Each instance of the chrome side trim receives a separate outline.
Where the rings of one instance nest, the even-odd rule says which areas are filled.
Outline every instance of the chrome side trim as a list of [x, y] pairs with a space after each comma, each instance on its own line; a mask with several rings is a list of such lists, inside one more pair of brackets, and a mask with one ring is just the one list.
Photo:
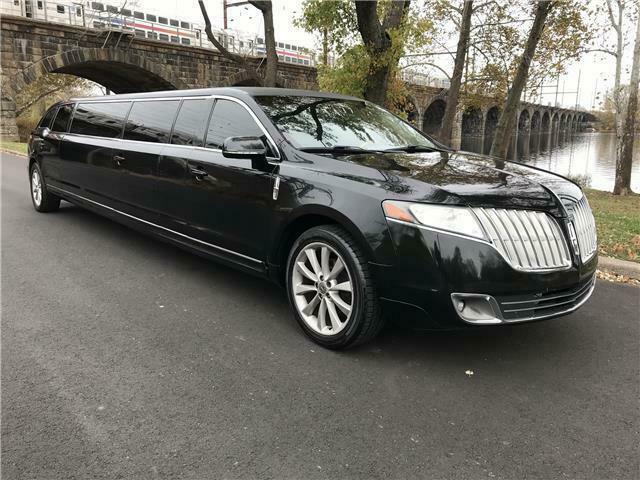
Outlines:
[[174, 235], [176, 235], [207, 246], [214, 249], [240, 257], [258, 264], [264, 264], [264, 262], [254, 258], [213, 244], [200, 240], [170, 229], [142, 219], [113, 208], [77, 194], [73, 193], [52, 185], [47, 185], [47, 189], [52, 189], [66, 195], [77, 198], [113, 212], [137, 221], [168, 232]]
[[469, 240], [484, 244], [495, 250], [505, 261], [510, 267], [517, 271], [529, 273], [545, 273], [565, 270], [571, 268], [571, 266], [559, 268], [541, 268], [533, 270], [529, 270], [518, 268], [491, 242], [475, 237], [468, 236], [445, 230], [419, 224], [404, 221], [389, 217], [385, 217], [387, 221], [424, 230], [452, 236]]

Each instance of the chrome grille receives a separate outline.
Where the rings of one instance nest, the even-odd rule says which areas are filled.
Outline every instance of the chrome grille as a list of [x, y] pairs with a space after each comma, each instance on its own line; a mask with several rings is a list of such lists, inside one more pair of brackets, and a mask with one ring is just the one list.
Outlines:
[[503, 321], [508, 322], [522, 321], [538, 319], [554, 316], [569, 312], [576, 309], [580, 306], [588, 299], [592, 292], [595, 284], [595, 275], [586, 281], [574, 287], [557, 291], [546, 292], [535, 295], [527, 295], [503, 297], [497, 298], [502, 313]]
[[563, 197], [562, 200], [565, 207], [572, 218], [576, 233], [579, 248], [581, 261], [584, 263], [593, 257], [597, 249], [597, 234], [595, 221], [591, 210], [585, 195], [578, 202], [571, 198]]
[[555, 219], [546, 213], [526, 210], [486, 208], [473, 208], [474, 211], [494, 246], [513, 267], [519, 270], [530, 271], [541, 271], [566, 268], [571, 267], [571, 257], [564, 234]]

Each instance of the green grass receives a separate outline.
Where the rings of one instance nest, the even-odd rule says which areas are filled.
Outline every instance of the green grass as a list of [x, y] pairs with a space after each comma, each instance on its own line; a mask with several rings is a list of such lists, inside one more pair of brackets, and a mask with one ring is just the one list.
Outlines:
[[0, 150], [3, 150], [22, 154], [27, 155], [27, 144], [20, 142], [8, 142], [0, 139]]
[[608, 192], [587, 189], [586, 194], [595, 217], [597, 226], [599, 247], [599, 254], [640, 263], [640, 195], [636, 194], [628, 196], [615, 196]]

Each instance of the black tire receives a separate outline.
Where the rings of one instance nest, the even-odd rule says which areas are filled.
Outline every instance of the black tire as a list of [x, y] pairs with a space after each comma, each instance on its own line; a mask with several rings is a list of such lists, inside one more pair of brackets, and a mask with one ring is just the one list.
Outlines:
[[[313, 341], [326, 348], [339, 350], [353, 347], [371, 340], [377, 335], [383, 326], [383, 319], [373, 278], [365, 254], [350, 235], [343, 229], [334, 225], [321, 225], [310, 229], [301, 234], [292, 246], [287, 260], [286, 281], [287, 294], [296, 319], [304, 331]], [[295, 264], [299, 254], [305, 247], [318, 242], [325, 244], [334, 249], [343, 258], [352, 286], [352, 293], [348, 294], [353, 307], [350, 318], [345, 322], [345, 326], [336, 334], [324, 335], [311, 328], [301, 315], [296, 304], [295, 297], [292, 286]], [[310, 292], [311, 297], [316, 294]]]
[[[30, 191], [32, 203], [36, 211], [41, 212], [52, 212], [59, 209], [61, 198], [47, 190], [41, 170], [37, 162], [33, 162], [30, 169], [29, 173]], [[40, 180], [40, 195], [39, 200], [34, 190], [34, 172], [36, 172], [37, 176]]]

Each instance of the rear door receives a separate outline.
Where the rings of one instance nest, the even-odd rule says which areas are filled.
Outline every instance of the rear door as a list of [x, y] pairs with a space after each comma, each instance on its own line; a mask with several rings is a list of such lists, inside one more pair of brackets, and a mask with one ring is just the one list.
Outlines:
[[158, 165], [160, 157], [170, 138], [172, 126], [180, 103], [180, 99], [168, 99], [166, 100], [140, 100], [134, 102], [127, 119], [124, 132], [124, 141], [120, 142], [114, 152], [114, 157], [117, 166], [119, 186], [118, 195], [120, 209], [136, 217], [156, 223], [160, 212], [163, 207], [163, 198], [158, 193]]
[[63, 104], [58, 107], [56, 114], [50, 126], [50, 131], [46, 138], [42, 138], [38, 143], [39, 154], [44, 177], [47, 184], [63, 188], [66, 183], [66, 179], [63, 173], [62, 158], [62, 152], [63, 140], [66, 134], [73, 109], [73, 104]]
[[48, 129], [47, 134], [49, 133], [54, 119], [58, 109], [58, 105], [55, 105], [48, 110], [42, 118], [34, 131], [32, 132], [30, 140], [30, 145], [33, 155], [40, 159], [50, 154], [49, 149], [49, 145], [46, 140], [43, 129]]
[[113, 147], [121, 135], [125, 118], [131, 105], [131, 101], [108, 101], [106, 102], [80, 102], [75, 109], [69, 130], [69, 134], [65, 137], [63, 148], [63, 175], [68, 186], [78, 190], [82, 190], [97, 202], [113, 206], [117, 201], [119, 189], [118, 167], [114, 157]]

